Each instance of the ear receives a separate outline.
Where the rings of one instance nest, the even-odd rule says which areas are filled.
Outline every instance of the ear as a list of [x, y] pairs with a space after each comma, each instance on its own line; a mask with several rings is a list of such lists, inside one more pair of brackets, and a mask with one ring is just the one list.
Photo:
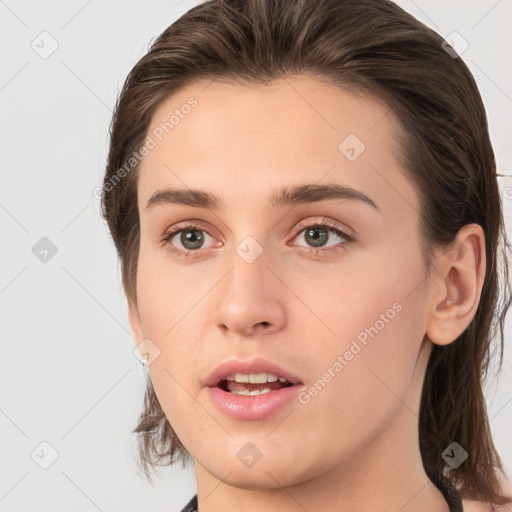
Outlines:
[[141, 322], [137, 308], [137, 307], [132, 300], [128, 300], [128, 315], [131, 328], [135, 343], [138, 349], [140, 354], [142, 355], [144, 351], [142, 342], [144, 338]]
[[432, 274], [433, 282], [438, 285], [432, 288], [429, 304], [429, 315], [426, 335], [433, 343], [439, 345], [446, 345], [458, 338], [470, 324], [476, 313], [478, 306], [484, 281], [486, 270], [485, 235], [481, 226], [477, 224], [469, 224], [461, 228], [454, 242], [448, 249], [440, 250], [437, 256], [437, 265]]

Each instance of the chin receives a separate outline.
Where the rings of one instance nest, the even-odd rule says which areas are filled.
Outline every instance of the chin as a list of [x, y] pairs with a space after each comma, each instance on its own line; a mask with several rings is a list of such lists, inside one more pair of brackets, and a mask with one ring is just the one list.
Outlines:
[[[283, 486], [289, 486], [299, 482], [289, 474], [284, 476], [281, 468], [267, 468], [263, 466], [257, 469], [255, 467], [251, 468], [227, 467], [223, 468], [222, 474], [213, 473], [218, 479], [229, 485], [240, 489], [251, 490], [267, 490], [279, 488]], [[224, 476], [229, 473], [227, 477]]]
[[202, 465], [208, 472], [224, 483], [237, 488], [249, 490], [255, 490], [274, 489], [296, 485], [315, 477], [321, 473], [322, 469], [318, 467], [318, 473], [313, 467], [304, 465], [305, 460], [301, 460], [302, 464], [298, 464], [297, 455], [292, 453], [288, 455], [274, 451], [273, 455], [265, 459], [264, 455], [253, 465], [248, 467], [237, 458], [233, 457], [230, 462], [225, 456], [220, 459], [208, 461]]

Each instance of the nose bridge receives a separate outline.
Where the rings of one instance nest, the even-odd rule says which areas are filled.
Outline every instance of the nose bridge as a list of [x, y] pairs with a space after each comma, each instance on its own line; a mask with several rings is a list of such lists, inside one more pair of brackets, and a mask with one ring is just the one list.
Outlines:
[[284, 310], [278, 295], [278, 289], [273, 274], [267, 266], [271, 266], [270, 260], [272, 259], [267, 244], [260, 243], [256, 238], [264, 236], [263, 229], [260, 235], [241, 235], [242, 239], [239, 243], [234, 243], [231, 247], [231, 252], [228, 256], [228, 264], [230, 269], [220, 290], [220, 298], [216, 301], [215, 312], [215, 322], [219, 327], [223, 326], [241, 335], [246, 335], [248, 331], [260, 324], [273, 328], [279, 328], [284, 320]]
[[231, 295], [232, 298], [236, 297], [243, 302], [252, 298], [253, 301], [257, 301], [259, 296], [264, 295], [270, 290], [269, 273], [267, 266], [269, 262], [269, 253], [268, 244], [263, 245], [253, 235], [249, 235], [242, 238], [242, 241], [234, 245], [229, 260], [232, 269], [228, 278], [228, 290], [226, 290], [226, 295]]
[[256, 274], [260, 277], [267, 272], [266, 265], [269, 261], [270, 246], [268, 229], [263, 221], [263, 212], [257, 208], [262, 208], [258, 201], [255, 205], [250, 200], [244, 202], [241, 194], [233, 205], [233, 211], [229, 214], [231, 218], [236, 220], [232, 224], [227, 246], [231, 253], [226, 255], [230, 262], [231, 267], [233, 267], [231, 279], [244, 279], [257, 279]]

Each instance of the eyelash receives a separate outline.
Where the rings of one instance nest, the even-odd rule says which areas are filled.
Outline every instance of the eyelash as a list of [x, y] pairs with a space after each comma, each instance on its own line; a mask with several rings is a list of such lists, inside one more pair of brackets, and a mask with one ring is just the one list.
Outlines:
[[[175, 249], [169, 242], [175, 235], [185, 231], [202, 231], [207, 233], [211, 236], [208, 232], [199, 225], [189, 223], [185, 223], [176, 226], [164, 234], [161, 240], [161, 245], [169, 245], [168, 250], [173, 254], [179, 257], [188, 257], [193, 253], [199, 252], [199, 250], [191, 251], [184, 251]], [[327, 230], [341, 236], [346, 239], [343, 245], [348, 242], [353, 242], [355, 238], [346, 231], [340, 228], [335, 222], [327, 220], [306, 224], [300, 224], [296, 233], [293, 238], [295, 238], [304, 231], [309, 228], [330, 228]], [[320, 253], [330, 252], [337, 252], [345, 248], [338, 246], [322, 248], [316, 248], [299, 246], [308, 253], [316, 255]]]

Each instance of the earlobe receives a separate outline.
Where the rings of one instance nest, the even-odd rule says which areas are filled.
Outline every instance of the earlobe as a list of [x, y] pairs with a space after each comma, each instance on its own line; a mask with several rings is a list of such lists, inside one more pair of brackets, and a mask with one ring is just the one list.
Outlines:
[[457, 339], [470, 324], [476, 314], [484, 281], [486, 269], [485, 238], [482, 227], [477, 224], [469, 224], [460, 229], [454, 243], [448, 251], [439, 251], [436, 268], [431, 277], [442, 284], [431, 288], [429, 320], [426, 334], [431, 341], [438, 345], [446, 345]]

